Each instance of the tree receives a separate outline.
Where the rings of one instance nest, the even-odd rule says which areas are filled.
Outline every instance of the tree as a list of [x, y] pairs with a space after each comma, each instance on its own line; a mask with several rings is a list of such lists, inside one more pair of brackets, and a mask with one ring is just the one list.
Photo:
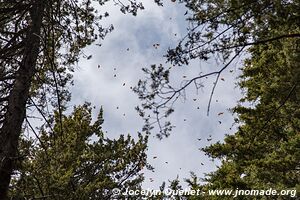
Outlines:
[[[209, 114], [212, 98], [221, 74], [233, 65], [234, 61], [246, 52], [249, 47], [262, 45], [271, 42], [288, 38], [292, 40], [300, 37], [299, 26], [299, 1], [284, 1], [280, 0], [270, 1], [247, 1], [231, 0], [227, 1], [221, 0], [203, 0], [197, 1], [185, 0], [181, 0], [180, 3], [184, 3], [188, 9], [186, 13], [188, 17], [187, 19], [191, 25], [188, 29], [188, 33], [182, 39], [175, 48], [170, 48], [166, 55], [167, 61], [174, 65], [173, 69], [162, 65], [153, 65], [149, 68], [143, 68], [147, 78], [139, 82], [135, 90], [142, 102], [141, 106], [136, 108], [145, 121], [145, 129], [150, 131], [153, 127], [153, 124], [158, 124], [159, 130], [158, 137], [161, 138], [169, 135], [172, 128], [171, 123], [166, 119], [174, 110], [174, 104], [178, 98], [184, 96], [186, 87], [195, 86], [196, 89], [203, 87], [202, 80], [208, 77], [214, 77], [214, 81], [208, 103], [207, 114]], [[183, 80], [178, 80], [178, 86], [170, 85], [169, 78], [172, 74], [172, 70], [178, 65], [182, 65], [188, 67], [189, 61], [198, 59], [203, 62], [216, 60], [216, 66], [212, 67], [211, 72], [197, 74], [192, 79], [183, 78]]]
[[233, 135], [227, 135], [223, 143], [217, 143], [203, 149], [210, 157], [222, 160], [222, 164], [218, 170], [210, 174], [206, 180], [210, 183], [209, 187], [216, 188], [263, 189], [273, 188], [278, 190], [285, 189], [299, 189], [300, 171], [300, 123], [299, 96], [300, 92], [299, 83], [300, 78], [299, 63], [300, 60], [299, 49], [300, 40], [286, 40], [277, 41], [256, 47], [250, 49], [252, 57], [245, 61], [245, 66], [241, 79], [240, 86], [246, 91], [246, 95], [241, 101], [251, 102], [256, 106], [252, 107], [248, 107], [240, 105], [234, 108], [234, 112], [238, 114], [238, 119], [242, 125], [239, 126], [239, 130]]
[[[101, 26], [100, 22], [103, 17], [107, 17], [109, 13], [99, 13], [92, 3], [98, 3], [100, 7], [108, 0], [86, 0], [82, 1], [66, 0], [51, 0], [47, 1], [37, 0], [5, 0], [0, 2], [0, 60], [1, 64], [0, 73], [0, 199], [5, 199], [12, 173], [15, 168], [15, 162], [20, 158], [17, 153], [19, 137], [21, 132], [24, 119], [26, 116], [26, 108], [36, 109], [41, 115], [47, 124], [48, 116], [53, 115], [46, 108], [51, 106], [58, 108], [61, 119], [64, 107], [64, 103], [71, 97], [65, 86], [71, 81], [71, 74], [74, 70], [72, 65], [78, 61], [81, 55], [89, 59], [91, 56], [84, 55], [83, 48], [102, 38], [113, 29], [113, 25], [106, 28]], [[143, 9], [143, 5], [135, 1], [128, 1], [129, 5], [118, 2], [122, 12], [136, 14], [138, 9]], [[63, 135], [63, 127], [60, 125], [60, 135]]]
[[95, 122], [92, 123], [92, 107], [87, 103], [81, 106], [75, 107], [73, 112], [70, 116], [62, 115], [62, 122], [64, 129], [64, 135], [59, 138], [54, 137], [60, 132], [60, 117], [57, 111], [52, 129], [43, 127], [40, 129], [38, 146], [32, 139], [26, 139], [24, 136], [20, 144], [20, 154], [23, 155], [23, 160], [19, 164], [20, 166], [12, 181], [11, 190], [9, 194], [9, 198], [16, 199], [113, 199], [111, 198], [125, 199], [125, 196], [114, 196], [113, 189], [119, 189], [122, 193], [127, 189], [131, 189], [135, 190], [140, 189], [143, 178], [141, 171], [147, 164], [146, 160], [147, 136], [144, 137], [140, 135], [138, 140], [136, 141], [129, 136], [120, 135], [119, 138], [111, 140], [104, 135], [101, 126], [103, 122], [103, 111], [101, 109]]
[[[299, 189], [299, 162], [300, 158], [299, 141], [300, 120], [299, 113], [299, 83], [300, 77], [299, 70], [300, 6], [299, 1], [244, 1], [202, 0], [198, 1], [182, 0], [192, 14], [188, 19], [192, 25], [187, 34], [176, 47], [169, 50], [166, 56], [169, 62], [175, 65], [188, 65], [191, 60], [198, 59], [204, 61], [215, 59], [222, 64], [206, 74], [197, 75], [193, 78], [185, 81], [177, 88], [170, 84], [169, 80], [173, 68], [166, 68], [161, 65], [156, 65], [144, 69], [148, 79], [140, 81], [135, 89], [142, 101], [142, 106], [137, 109], [146, 122], [145, 129], [149, 131], [153, 130], [153, 124], [157, 123], [160, 130], [158, 137], [168, 136], [172, 127], [168, 120], [164, 125], [163, 121], [174, 111], [174, 104], [179, 97], [183, 95], [186, 88], [194, 84], [197, 89], [202, 87], [200, 80], [206, 77], [215, 76], [215, 81], [213, 85], [208, 105], [207, 113], [209, 113], [210, 104], [221, 73], [230, 67], [235, 59], [244, 53], [250, 58], [245, 59], [240, 82], [240, 86], [245, 92], [245, 97], [241, 99], [241, 103], [246, 102], [251, 103], [250, 107], [239, 105], [232, 110], [239, 115], [236, 121], [239, 128], [235, 134], [226, 136], [224, 142], [219, 142], [203, 149], [212, 158], [220, 159], [222, 163], [216, 171], [211, 173], [199, 184], [194, 176], [188, 181], [192, 188], [204, 190], [215, 189], [266, 189], [270, 188], [283, 189]], [[190, 197], [190, 199], [232, 199], [232, 196], [228, 197], [203, 197]], [[290, 199], [290, 196], [281, 196], [280, 199]], [[248, 199], [241, 195], [238, 199]], [[266, 197], [255, 197], [260, 200]]]

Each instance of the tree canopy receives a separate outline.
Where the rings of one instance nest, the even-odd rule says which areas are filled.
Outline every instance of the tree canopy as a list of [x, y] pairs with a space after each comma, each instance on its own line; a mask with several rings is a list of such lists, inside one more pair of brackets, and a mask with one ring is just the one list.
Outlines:
[[[295, 40], [284, 39], [286, 40], [276, 41], [256, 47], [250, 49], [251, 57], [245, 61], [245, 65], [239, 86], [246, 91], [245, 97], [241, 99], [241, 102], [251, 102], [254, 106], [245, 106], [241, 105], [237, 106], [232, 110], [239, 115], [237, 119], [241, 125], [235, 134], [226, 136], [224, 142], [219, 142], [203, 149], [210, 157], [220, 159], [222, 162], [221, 166], [214, 172], [208, 175], [206, 181], [210, 183], [207, 187], [212, 188], [267, 189], [272, 188], [280, 190], [285, 189], [290, 189], [299, 190], [299, 184], [300, 176], [299, 172], [300, 162], [300, 138], [299, 93], [300, 95], [299, 84], [300, 77], [299, 68], [299, 39]], [[288, 199], [288, 196], [281, 198]]]
[[[235, 60], [242, 55], [246, 55], [242, 68], [242, 74], [239, 80], [239, 86], [244, 92], [244, 96], [232, 111], [239, 116], [235, 119], [238, 131], [225, 137], [224, 142], [218, 142], [202, 149], [211, 158], [221, 160], [221, 164], [216, 171], [209, 174], [198, 184], [196, 175], [188, 181], [192, 188], [204, 190], [215, 189], [266, 189], [270, 188], [283, 189], [299, 189], [300, 176], [299, 171], [300, 158], [299, 139], [300, 118], [299, 113], [299, 84], [300, 76], [299, 71], [300, 5], [298, 1], [238, 1], [234, 0], [224, 1], [217, 1], [203, 0], [198, 1], [182, 0], [191, 13], [188, 19], [191, 25], [186, 36], [179, 43], [176, 48], [170, 48], [166, 56], [169, 61], [175, 66], [192, 67], [188, 65], [192, 60], [199, 59], [203, 62], [215, 59], [219, 64], [211, 68], [211, 72], [196, 75], [191, 79], [182, 81], [178, 88], [169, 83], [173, 68], [156, 65], [143, 69], [148, 78], [139, 82], [135, 90], [142, 102], [141, 107], [136, 108], [145, 121], [145, 129], [151, 132], [157, 123], [160, 131], [158, 137], [168, 136], [173, 127], [166, 118], [176, 109], [174, 105], [178, 98], [183, 96], [186, 88], [195, 86], [197, 89], [203, 87], [200, 80], [214, 75], [215, 79], [208, 104], [208, 113], [215, 89], [223, 71], [230, 68]], [[189, 197], [189, 199], [232, 199], [232, 197], [217, 196], [211, 197]], [[289, 199], [289, 196], [282, 196], [281, 199]], [[255, 197], [260, 200], [268, 197]], [[238, 199], [247, 199], [244, 195]]]
[[143, 178], [141, 171], [147, 164], [146, 161], [147, 136], [144, 137], [140, 135], [138, 140], [136, 141], [129, 136], [121, 135], [116, 139], [110, 139], [105, 136], [102, 130], [101, 126], [103, 122], [103, 110], [101, 109], [96, 120], [92, 123], [92, 107], [88, 104], [75, 107], [73, 113], [68, 116], [64, 115], [62, 122], [64, 129], [64, 133], [62, 137], [56, 138], [60, 130], [60, 117], [57, 113], [54, 120], [52, 128], [41, 128], [37, 134], [39, 137], [39, 145], [35, 144], [35, 140], [24, 137], [20, 144], [20, 155], [24, 156], [12, 181], [9, 198], [18, 199], [113, 199], [111, 198], [125, 199], [125, 196], [115, 196], [113, 190], [119, 189], [122, 193], [127, 189], [140, 189]]
[[[0, 199], [14, 198], [89, 199], [113, 199], [112, 187], [123, 191], [127, 188], [139, 189], [143, 180], [140, 170], [147, 165], [145, 152], [148, 134], [144, 137], [140, 135], [138, 141], [123, 135], [114, 140], [106, 138], [102, 131], [103, 115], [101, 110], [96, 121], [92, 122], [90, 105], [86, 104], [76, 107], [71, 115], [66, 115], [66, 103], [71, 99], [67, 86], [72, 83], [72, 72], [80, 57], [90, 59], [93, 55], [85, 55], [83, 49], [104, 37], [113, 30], [113, 26], [103, 27], [100, 21], [110, 13], [99, 11], [97, 6], [102, 6], [109, 0], [8, 0], [2, 0], [0, 4]], [[159, 129], [158, 138], [168, 137], [174, 125], [166, 119], [175, 109], [174, 104], [184, 93], [186, 88], [193, 85], [198, 89], [202, 87], [201, 79], [212, 76], [215, 78], [209, 99], [207, 113], [209, 113], [215, 89], [221, 74], [232, 66], [235, 60], [244, 54], [248, 56], [243, 65], [239, 85], [245, 92], [245, 96], [233, 110], [237, 115], [238, 132], [226, 136], [224, 142], [219, 142], [202, 149], [212, 158], [220, 159], [222, 163], [216, 171], [207, 175], [204, 184], [198, 183], [194, 175], [189, 182], [192, 188], [201, 188], [201, 190], [231, 188], [250, 189], [254, 188], [299, 189], [299, 133], [300, 129], [299, 92], [300, 73], [299, 69], [300, 7], [299, 1], [285, 0], [242, 1], [238, 0], [178, 0], [188, 8], [186, 15], [189, 23], [188, 32], [174, 48], [170, 48], [166, 54], [167, 61], [174, 66], [190, 67], [189, 63], [196, 59], [206, 62], [214, 59], [218, 64], [205, 74], [196, 74], [193, 78], [186, 80], [177, 88], [170, 83], [173, 68], [160, 64], [143, 69], [148, 78], [140, 81], [134, 89], [141, 101], [141, 106], [136, 108], [140, 115], [145, 121], [144, 132], [151, 133], [156, 123]], [[134, 0], [130, 0], [126, 3], [118, 0], [114, 4], [120, 7], [121, 12], [136, 15], [139, 9], [144, 9], [142, 4]], [[27, 114], [29, 110], [36, 111], [43, 118], [44, 123], [37, 133]], [[39, 142], [23, 137], [25, 128], [30, 129]], [[178, 181], [173, 181], [170, 187], [179, 188]], [[163, 6], [162, 1], [154, 0], [157, 4]], [[243, 102], [250, 102], [252, 106], [245, 106]], [[123, 195], [115, 198], [126, 199]]]
[[[6, 195], [13, 170], [15, 169], [15, 163], [19, 158], [17, 154], [19, 137], [21, 133], [23, 122], [26, 117], [26, 109], [36, 109], [40, 114], [46, 123], [53, 115], [50, 108], [57, 108], [61, 119], [65, 103], [71, 98], [66, 86], [71, 83], [73, 68], [81, 56], [90, 59], [92, 55], [84, 55], [83, 48], [100, 39], [104, 38], [106, 34], [113, 30], [113, 26], [103, 27], [100, 20], [110, 15], [106, 12], [101, 12], [96, 8], [105, 4], [108, 0], [85, 0], [81, 1], [73, 0], [51, 0], [47, 1], [37, 0], [22, 0], [18, 1], [5, 0], [0, 2], [0, 61], [1, 65], [0, 72], [0, 187], [0, 199], [4, 199]], [[143, 9], [143, 5], [135, 1], [128, 1], [126, 4], [119, 1], [118, 5], [123, 13], [130, 13], [135, 15], [139, 9]], [[61, 121], [60, 132], [60, 136], [63, 130]]]

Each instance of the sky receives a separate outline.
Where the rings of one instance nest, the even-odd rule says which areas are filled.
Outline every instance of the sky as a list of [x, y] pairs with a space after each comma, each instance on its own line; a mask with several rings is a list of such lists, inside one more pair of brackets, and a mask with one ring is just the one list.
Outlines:
[[[107, 137], [116, 138], [121, 134], [130, 134], [134, 136], [142, 129], [143, 122], [134, 108], [140, 104], [136, 94], [131, 91], [130, 87], [136, 86], [139, 79], [145, 78], [141, 68], [161, 63], [165, 66], [171, 66], [163, 56], [169, 47], [174, 47], [185, 34], [187, 26], [184, 14], [186, 10], [183, 6], [171, 1], [165, 1], [164, 6], [159, 8], [153, 1], [143, 0], [145, 10], [139, 12], [137, 16], [125, 15], [111, 2], [100, 8], [104, 11], [108, 11], [110, 15], [102, 24], [106, 25], [113, 24], [115, 30], [104, 39], [101, 47], [93, 45], [85, 49], [85, 54], [92, 55], [92, 59], [81, 59], [74, 75], [74, 85], [71, 89], [72, 95], [72, 104], [77, 105], [87, 101], [99, 108], [103, 105], [105, 121], [103, 127]], [[219, 163], [218, 161], [212, 161], [199, 149], [223, 139], [225, 134], [231, 134], [235, 131], [233, 126], [234, 118], [229, 109], [235, 106], [242, 93], [236, 85], [241, 61], [237, 62], [221, 75], [224, 81], [219, 81], [213, 97], [210, 114], [206, 115], [209, 97], [213, 84], [213, 77], [204, 81], [204, 88], [197, 92], [193, 86], [189, 87], [186, 92], [186, 99], [179, 99], [175, 105], [175, 112], [171, 115], [170, 119], [175, 126], [170, 137], [160, 140], [155, 137], [150, 137], [148, 152], [148, 162], [155, 168], [154, 172], [144, 170], [146, 179], [142, 187], [156, 190], [164, 181], [173, 180], [178, 177], [184, 186], [184, 178], [190, 178], [190, 172], [194, 172], [199, 178], [203, 178], [205, 174], [214, 170]], [[182, 80], [191, 78], [202, 72], [215, 71], [223, 66], [212, 61], [207, 63], [197, 60], [187, 66], [175, 67], [171, 75], [171, 82], [178, 86]], [[157, 49], [152, 46], [157, 43], [161, 45]]]

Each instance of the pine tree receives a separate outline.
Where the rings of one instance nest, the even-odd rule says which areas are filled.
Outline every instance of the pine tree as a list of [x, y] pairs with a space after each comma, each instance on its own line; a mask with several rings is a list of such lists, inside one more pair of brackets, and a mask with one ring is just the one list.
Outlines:
[[103, 116], [103, 110], [101, 109], [96, 120], [92, 123], [92, 107], [88, 104], [75, 107], [73, 112], [69, 116], [63, 115], [63, 121], [64, 135], [61, 137], [55, 137], [60, 132], [60, 118], [58, 114], [55, 117], [53, 128], [40, 128], [40, 135], [38, 144], [24, 137], [20, 145], [20, 153], [23, 157], [22, 162], [19, 162], [19, 169], [15, 175], [12, 182], [9, 198], [18, 199], [98, 199], [102, 200], [115, 198], [124, 200], [127, 196], [119, 195], [115, 196], [114, 191], [118, 188], [122, 193], [127, 189], [140, 189], [143, 178], [141, 171], [147, 164], [146, 160], [147, 136], [139, 136], [138, 140], [134, 140], [131, 136], [120, 135], [118, 139], [110, 139], [105, 136], [102, 130]]
[[[191, 25], [186, 36], [180, 41], [176, 47], [169, 50], [166, 56], [168, 61], [175, 66], [171, 68], [161, 65], [143, 69], [148, 77], [139, 83], [135, 90], [143, 103], [137, 109], [146, 122], [145, 129], [151, 131], [153, 128], [151, 119], [155, 118], [160, 130], [159, 137], [168, 136], [172, 127], [169, 122], [161, 123], [175, 110], [174, 103], [179, 97], [184, 96], [186, 88], [195, 85], [196, 90], [202, 87], [201, 81], [210, 76], [215, 76], [207, 111], [208, 115], [212, 98], [220, 76], [225, 70], [230, 68], [235, 60], [244, 53], [250, 58], [245, 60], [239, 85], [245, 93], [245, 97], [241, 99], [240, 105], [236, 106], [233, 110], [238, 116], [236, 121], [239, 128], [235, 134], [226, 136], [224, 142], [219, 142], [203, 149], [212, 158], [221, 159], [221, 164], [218, 169], [210, 174], [199, 184], [194, 176], [188, 181], [192, 188], [204, 190], [213, 189], [270, 189], [299, 189], [300, 176], [299, 172], [300, 166], [300, 133], [299, 99], [300, 90], [299, 86], [300, 76], [299, 69], [300, 53], [300, 6], [299, 1], [265, 0], [261, 1], [219, 0], [182, 0], [188, 9], [188, 20]], [[212, 58], [216, 58], [217, 62], [207, 74], [201, 73], [189, 79], [184, 78], [179, 87], [174, 87], [169, 81], [173, 68], [177, 65], [184, 65], [188, 69], [194, 67], [189, 65], [190, 61], [197, 59], [204, 61], [212, 61]], [[189, 199], [232, 199], [232, 195], [228, 197], [222, 196], [196, 196]], [[287, 196], [283, 197], [269, 197], [287, 199], [292, 197]], [[250, 199], [240, 195], [239, 199]], [[247, 107], [243, 102], [251, 103]], [[268, 197], [255, 197], [257, 199]]]
[[[71, 83], [72, 73], [74, 70], [73, 66], [83, 54], [83, 48], [100, 39], [104, 38], [106, 34], [113, 30], [113, 26], [105, 27], [101, 26], [101, 19], [110, 15], [106, 12], [100, 12], [95, 5], [102, 6], [109, 0], [85, 0], [81, 1], [65, 0], [4, 0], [0, 2], [0, 200], [5, 199], [12, 173], [15, 169], [15, 163], [20, 159], [17, 154], [19, 137], [21, 133], [24, 120], [27, 117], [26, 108], [36, 108], [45, 121], [53, 114], [44, 108], [58, 108], [61, 119], [65, 102], [69, 100], [70, 96], [66, 86]], [[144, 9], [141, 3], [129, 0], [128, 4], [118, 1], [122, 12], [136, 14], [138, 9]], [[85, 57], [90, 60], [90, 55]]]
[[299, 52], [300, 48], [300, 40], [287, 40], [278, 41], [255, 47], [250, 49], [251, 57], [245, 61], [245, 65], [241, 78], [240, 87], [246, 91], [245, 97], [241, 99], [241, 102], [251, 102], [253, 106], [245, 106], [239, 105], [234, 108], [234, 112], [238, 114], [238, 121], [242, 124], [234, 135], [227, 135], [223, 143], [217, 143], [203, 149], [211, 158], [217, 158], [222, 160], [222, 164], [218, 170], [209, 175], [207, 180], [210, 184], [209, 188], [256, 189], [299, 189], [300, 177], [299, 171], [300, 167], [300, 109], [299, 105], [300, 101], [300, 88], [299, 84], [300, 78], [300, 56]]

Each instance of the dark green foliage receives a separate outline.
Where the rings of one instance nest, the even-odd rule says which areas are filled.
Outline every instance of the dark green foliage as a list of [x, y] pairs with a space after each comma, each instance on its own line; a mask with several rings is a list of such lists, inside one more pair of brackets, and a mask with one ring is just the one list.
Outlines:
[[244, 47], [255, 44], [259, 44], [285, 37], [300, 37], [300, 33], [295, 28], [299, 27], [300, 16], [299, 11], [300, 6], [298, 1], [288, 1], [276, 0], [272, 1], [234, 0], [181, 0], [192, 13], [188, 19], [191, 24], [188, 30], [188, 34], [182, 40], [176, 48], [170, 49], [167, 56], [169, 61], [180, 65], [188, 64], [191, 59], [198, 59], [207, 60], [213, 56], [217, 55], [225, 61], [229, 59], [231, 54], [237, 52]]
[[222, 164], [217, 171], [209, 175], [208, 181], [212, 184], [210, 187], [215, 188], [266, 189], [270, 188], [283, 189], [299, 189], [300, 177], [299, 171], [300, 167], [300, 100], [300, 88], [299, 84], [300, 78], [300, 56], [299, 52], [300, 48], [300, 39], [295, 40], [285, 39], [249, 49], [252, 57], [246, 60], [241, 79], [240, 86], [246, 90], [246, 94], [242, 101], [252, 102], [256, 106], [252, 107], [246, 107], [241, 105], [234, 108], [234, 112], [238, 114], [239, 120], [241, 124], [237, 133], [226, 137], [224, 143], [218, 143], [205, 148], [204, 151], [210, 156], [214, 158], [218, 158], [222, 160]]
[[[102, 131], [101, 126], [103, 122], [103, 111], [101, 110], [96, 121], [92, 123], [91, 112], [91, 107], [87, 104], [81, 106], [75, 107], [73, 113], [69, 116], [63, 115], [63, 122], [62, 120], [64, 135], [61, 137], [53, 137], [60, 132], [60, 123], [58, 114], [55, 118], [53, 129], [41, 129], [38, 145], [32, 141], [23, 139], [20, 148], [20, 152], [24, 158], [20, 164], [20, 168], [12, 182], [12, 189], [10, 192], [10, 197], [21, 199], [35, 198], [52, 199], [113, 199], [114, 195], [112, 189], [117, 188], [124, 192], [127, 189], [136, 189], [140, 188], [143, 177], [140, 171], [147, 165], [146, 160], [147, 137], [143, 137], [139, 134], [139, 139], [136, 141], [129, 136], [120, 135], [119, 138], [113, 140], [106, 137]], [[125, 199], [125, 196], [119, 196], [118, 199]]]
[[[106, 35], [113, 30], [113, 26], [103, 27], [100, 22], [104, 17], [108, 17], [109, 13], [100, 11], [100, 7], [104, 5], [108, 0], [18, 0], [4, 0], [0, 2], [0, 199], [5, 199], [9, 184], [11, 175], [16, 168], [15, 164], [19, 159], [17, 153], [19, 136], [21, 135], [24, 118], [28, 124], [26, 110], [37, 110], [40, 116], [48, 126], [53, 116], [52, 108], [57, 109], [60, 121], [60, 136], [62, 136], [62, 114], [65, 108], [65, 104], [71, 98], [67, 86], [72, 83], [72, 74], [75, 65], [81, 57], [89, 59], [93, 56], [84, 54], [83, 49], [89, 45], [97, 41], [100, 46], [99, 39], [103, 39]], [[118, 1], [122, 12], [136, 15], [138, 10], [143, 9], [143, 5], [139, 2], [130, 0], [125, 3]]]
[[[213, 97], [214, 89], [223, 70], [230, 67], [233, 60], [245, 52], [247, 56], [243, 66], [239, 84], [245, 95], [233, 110], [238, 116], [236, 120], [239, 129], [235, 134], [226, 136], [223, 142], [219, 142], [203, 149], [209, 157], [221, 160], [221, 164], [217, 170], [207, 175], [201, 185], [194, 176], [188, 181], [192, 188], [207, 191], [211, 189], [267, 189], [271, 188], [279, 190], [284, 189], [300, 189], [300, 102], [300, 6], [299, 1], [284, 1], [278, 0], [272, 1], [206, 0], [181, 0], [189, 10], [190, 15], [188, 19], [191, 25], [186, 36], [179, 43], [175, 48], [169, 49], [167, 56], [168, 61], [174, 65], [188, 65], [193, 58], [205, 61], [215, 58], [221, 65], [206, 74], [197, 75], [181, 84], [181, 88], [172, 87], [167, 81], [172, 74], [172, 69], [164, 68], [159, 74], [155, 75], [155, 71], [145, 73], [155, 76], [140, 82], [137, 92], [143, 103], [139, 111], [151, 110], [161, 114], [156, 117], [158, 123], [163, 120], [168, 109], [173, 109], [174, 102], [191, 83], [195, 83], [196, 89], [200, 87], [197, 82], [206, 77], [216, 75], [216, 80], [211, 93]], [[263, 197], [240, 196], [236, 199], [291, 199], [291, 196]], [[232, 199], [232, 196], [197, 196], [189, 199]], [[168, 77], [153, 87], [155, 81], [161, 77], [167, 71]], [[251, 106], [245, 106], [245, 102]], [[161, 131], [162, 135], [168, 135]]]

